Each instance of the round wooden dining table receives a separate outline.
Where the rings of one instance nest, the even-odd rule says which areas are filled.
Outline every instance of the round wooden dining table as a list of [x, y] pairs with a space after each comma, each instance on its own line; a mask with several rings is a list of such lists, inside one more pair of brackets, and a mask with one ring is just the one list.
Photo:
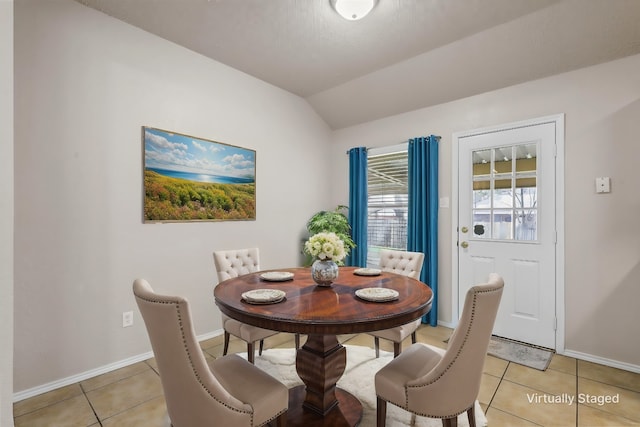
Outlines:
[[[220, 282], [214, 289], [215, 303], [225, 315], [247, 324], [271, 330], [307, 335], [307, 341], [296, 353], [296, 370], [304, 385], [290, 389], [287, 426], [356, 426], [362, 417], [362, 405], [354, 395], [335, 386], [346, 368], [346, 349], [338, 342], [337, 335], [376, 331], [406, 324], [424, 315], [431, 309], [432, 291], [428, 286], [418, 280], [397, 274], [385, 272], [375, 276], [355, 275], [356, 267], [340, 267], [338, 279], [329, 287], [319, 286], [312, 280], [310, 268], [281, 269], [276, 271], [293, 273], [293, 278], [285, 281], [268, 281], [261, 278], [266, 271], [252, 273]], [[243, 293], [258, 289], [276, 289], [285, 292], [285, 298], [279, 302], [270, 304], [251, 304], [242, 298]], [[398, 292], [398, 298], [392, 301], [374, 302], [362, 299], [356, 295], [356, 290], [365, 288], [389, 288]]]

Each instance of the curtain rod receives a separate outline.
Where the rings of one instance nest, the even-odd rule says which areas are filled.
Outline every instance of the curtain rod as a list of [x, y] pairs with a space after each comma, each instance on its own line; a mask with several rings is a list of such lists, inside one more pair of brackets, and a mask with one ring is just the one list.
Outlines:
[[[410, 142], [408, 141], [410, 140], [405, 140], [393, 145], [398, 145], [406, 143]], [[436, 136], [435, 134], [434, 136], [438, 142], [441, 140], [441, 136]], [[381, 148], [379, 147], [366, 147], [364, 148], [368, 151], [371, 148]], [[349, 150], [348, 151], [347, 149], [346, 154], [349, 154]]]

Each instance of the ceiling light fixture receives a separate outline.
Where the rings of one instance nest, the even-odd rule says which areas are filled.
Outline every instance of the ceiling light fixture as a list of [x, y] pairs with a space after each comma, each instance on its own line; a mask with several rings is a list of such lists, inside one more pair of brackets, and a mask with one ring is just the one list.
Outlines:
[[335, 11], [345, 19], [350, 20], [359, 20], [366, 16], [373, 8], [378, 0], [330, 0], [330, 2]]

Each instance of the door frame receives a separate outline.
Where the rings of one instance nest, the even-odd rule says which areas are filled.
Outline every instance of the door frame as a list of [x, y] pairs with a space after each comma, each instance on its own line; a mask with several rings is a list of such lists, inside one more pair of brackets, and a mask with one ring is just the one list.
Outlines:
[[564, 265], [565, 253], [564, 227], [565, 221], [564, 191], [565, 187], [564, 179], [565, 165], [564, 153], [565, 141], [565, 117], [562, 113], [532, 119], [480, 128], [466, 131], [454, 132], [452, 138], [451, 214], [452, 218], [451, 236], [452, 248], [452, 270], [451, 274], [452, 280], [451, 298], [452, 308], [451, 326], [456, 327], [460, 316], [458, 303], [460, 298], [458, 273], [459, 265], [458, 248], [459, 198], [458, 190], [459, 180], [458, 166], [459, 160], [459, 139], [466, 137], [547, 123], [555, 123], [556, 153], [555, 161], [556, 175], [555, 188], [556, 240], [555, 272], [556, 288], [555, 296], [556, 328], [556, 353], [563, 354], [565, 350], [565, 269]]

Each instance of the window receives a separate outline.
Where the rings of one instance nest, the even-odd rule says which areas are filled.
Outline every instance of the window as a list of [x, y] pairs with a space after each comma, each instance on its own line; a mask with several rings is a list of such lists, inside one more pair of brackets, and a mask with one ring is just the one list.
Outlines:
[[537, 195], [537, 145], [533, 143], [524, 144], [473, 151], [473, 238], [487, 240], [537, 241], [537, 220], [538, 216]]
[[368, 150], [368, 168], [367, 173], [368, 195], [368, 223], [367, 236], [368, 240], [367, 261], [367, 266], [376, 268], [379, 264], [379, 250], [385, 248], [400, 250], [407, 250], [408, 190], [408, 167], [407, 144], [403, 144], [399, 146]]

